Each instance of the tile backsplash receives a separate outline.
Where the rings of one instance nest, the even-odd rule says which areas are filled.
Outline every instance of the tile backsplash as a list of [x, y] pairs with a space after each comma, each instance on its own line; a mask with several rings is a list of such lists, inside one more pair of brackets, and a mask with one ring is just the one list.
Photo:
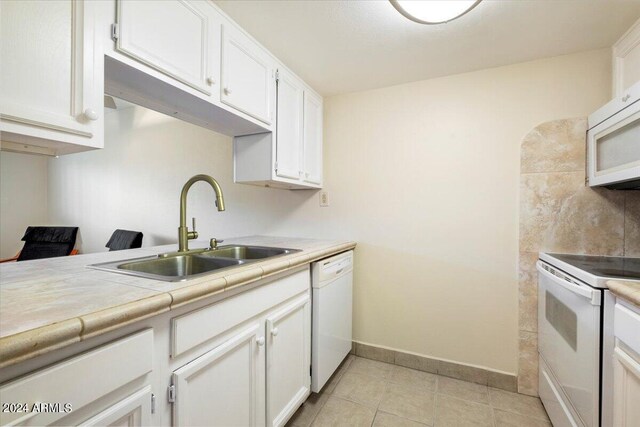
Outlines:
[[576, 118], [543, 123], [526, 135], [521, 146], [519, 245], [519, 349], [518, 392], [537, 396], [538, 365], [537, 360], [537, 276], [535, 268], [538, 252], [552, 252], [597, 255], [640, 257], [640, 191], [614, 191], [601, 188], [593, 189], [585, 185], [585, 138], [587, 127], [587, 118]]

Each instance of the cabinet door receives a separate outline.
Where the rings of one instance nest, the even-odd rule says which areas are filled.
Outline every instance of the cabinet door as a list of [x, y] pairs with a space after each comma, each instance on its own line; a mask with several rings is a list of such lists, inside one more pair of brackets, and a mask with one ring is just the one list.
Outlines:
[[[0, 59], [0, 116], [4, 121], [26, 125], [42, 130], [48, 130], [91, 138], [97, 130], [96, 122], [102, 111], [102, 93], [94, 94], [93, 22], [85, 21], [85, 2], [72, 0], [57, 0], [53, 1], [0, 1]], [[48, 135], [37, 134], [45, 139]]]
[[275, 82], [273, 68], [270, 64], [269, 55], [238, 30], [227, 24], [223, 24], [222, 37], [223, 41], [222, 50], [222, 69], [221, 74], [222, 84], [221, 101], [234, 108], [268, 124], [272, 122], [271, 109]]
[[177, 426], [263, 426], [265, 421], [264, 356], [264, 323], [260, 322], [242, 330], [214, 349], [175, 371], [173, 375], [173, 382], [175, 389], [175, 400], [173, 410], [173, 422]]
[[125, 426], [129, 427], [138, 426], [151, 426], [151, 387], [146, 387], [112, 406], [86, 421], [81, 424], [84, 426], [110, 426], [108, 427]]
[[267, 322], [267, 424], [271, 426], [282, 426], [297, 409], [310, 393], [310, 331], [311, 323], [309, 294], [307, 294], [268, 317]]
[[220, 35], [220, 21], [216, 19], [212, 8], [206, 8], [205, 4], [193, 1], [181, 0], [162, 1], [140, 0], [118, 0], [117, 5], [119, 32], [116, 49], [156, 69], [161, 72], [206, 94], [210, 94], [212, 85], [218, 80]]
[[304, 145], [303, 149], [304, 157], [304, 171], [303, 180], [309, 183], [321, 185], [322, 181], [322, 143], [323, 145], [322, 134], [323, 112], [322, 100], [306, 90], [304, 97]]
[[637, 426], [640, 419], [640, 391], [640, 362], [624, 349], [616, 345], [614, 352], [614, 379], [613, 408], [614, 426], [627, 427]]
[[303, 134], [302, 130], [303, 108], [303, 88], [300, 82], [287, 72], [280, 70], [277, 86], [276, 147], [276, 157], [277, 163], [276, 176], [299, 180], [301, 169], [300, 165]]

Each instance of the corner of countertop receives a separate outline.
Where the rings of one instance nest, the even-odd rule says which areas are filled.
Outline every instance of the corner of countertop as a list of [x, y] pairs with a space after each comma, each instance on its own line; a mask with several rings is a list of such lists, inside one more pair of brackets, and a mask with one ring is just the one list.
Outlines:
[[625, 299], [639, 308], [640, 308], [640, 281], [632, 281], [620, 279], [616, 279], [614, 280], [609, 280], [606, 284], [610, 291], [618, 297]]
[[73, 318], [13, 335], [0, 338], [0, 369], [34, 357], [66, 346], [81, 341], [80, 336], [82, 329], [82, 322], [77, 318]]

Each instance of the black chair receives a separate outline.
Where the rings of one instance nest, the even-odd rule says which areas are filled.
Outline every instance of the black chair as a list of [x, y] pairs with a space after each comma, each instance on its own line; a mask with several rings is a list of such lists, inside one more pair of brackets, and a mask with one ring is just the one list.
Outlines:
[[113, 251], [137, 248], [139, 248], [142, 246], [143, 234], [142, 232], [126, 230], [116, 229], [111, 236], [109, 240], [105, 246], [109, 248], [109, 251]]
[[38, 226], [28, 226], [21, 240], [25, 242], [23, 249], [14, 257], [0, 261], [0, 262], [15, 261], [21, 261], [64, 256], [71, 255], [78, 252], [73, 249], [75, 245], [78, 229], [78, 227], [60, 227]]

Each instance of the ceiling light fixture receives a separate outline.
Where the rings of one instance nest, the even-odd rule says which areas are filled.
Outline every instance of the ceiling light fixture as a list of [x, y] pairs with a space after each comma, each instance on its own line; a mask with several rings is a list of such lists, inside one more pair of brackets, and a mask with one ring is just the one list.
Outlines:
[[479, 4], [483, 0], [389, 0], [395, 9], [407, 18], [413, 21], [423, 24], [437, 24], [446, 23], [456, 19], [462, 16], [470, 11]]

